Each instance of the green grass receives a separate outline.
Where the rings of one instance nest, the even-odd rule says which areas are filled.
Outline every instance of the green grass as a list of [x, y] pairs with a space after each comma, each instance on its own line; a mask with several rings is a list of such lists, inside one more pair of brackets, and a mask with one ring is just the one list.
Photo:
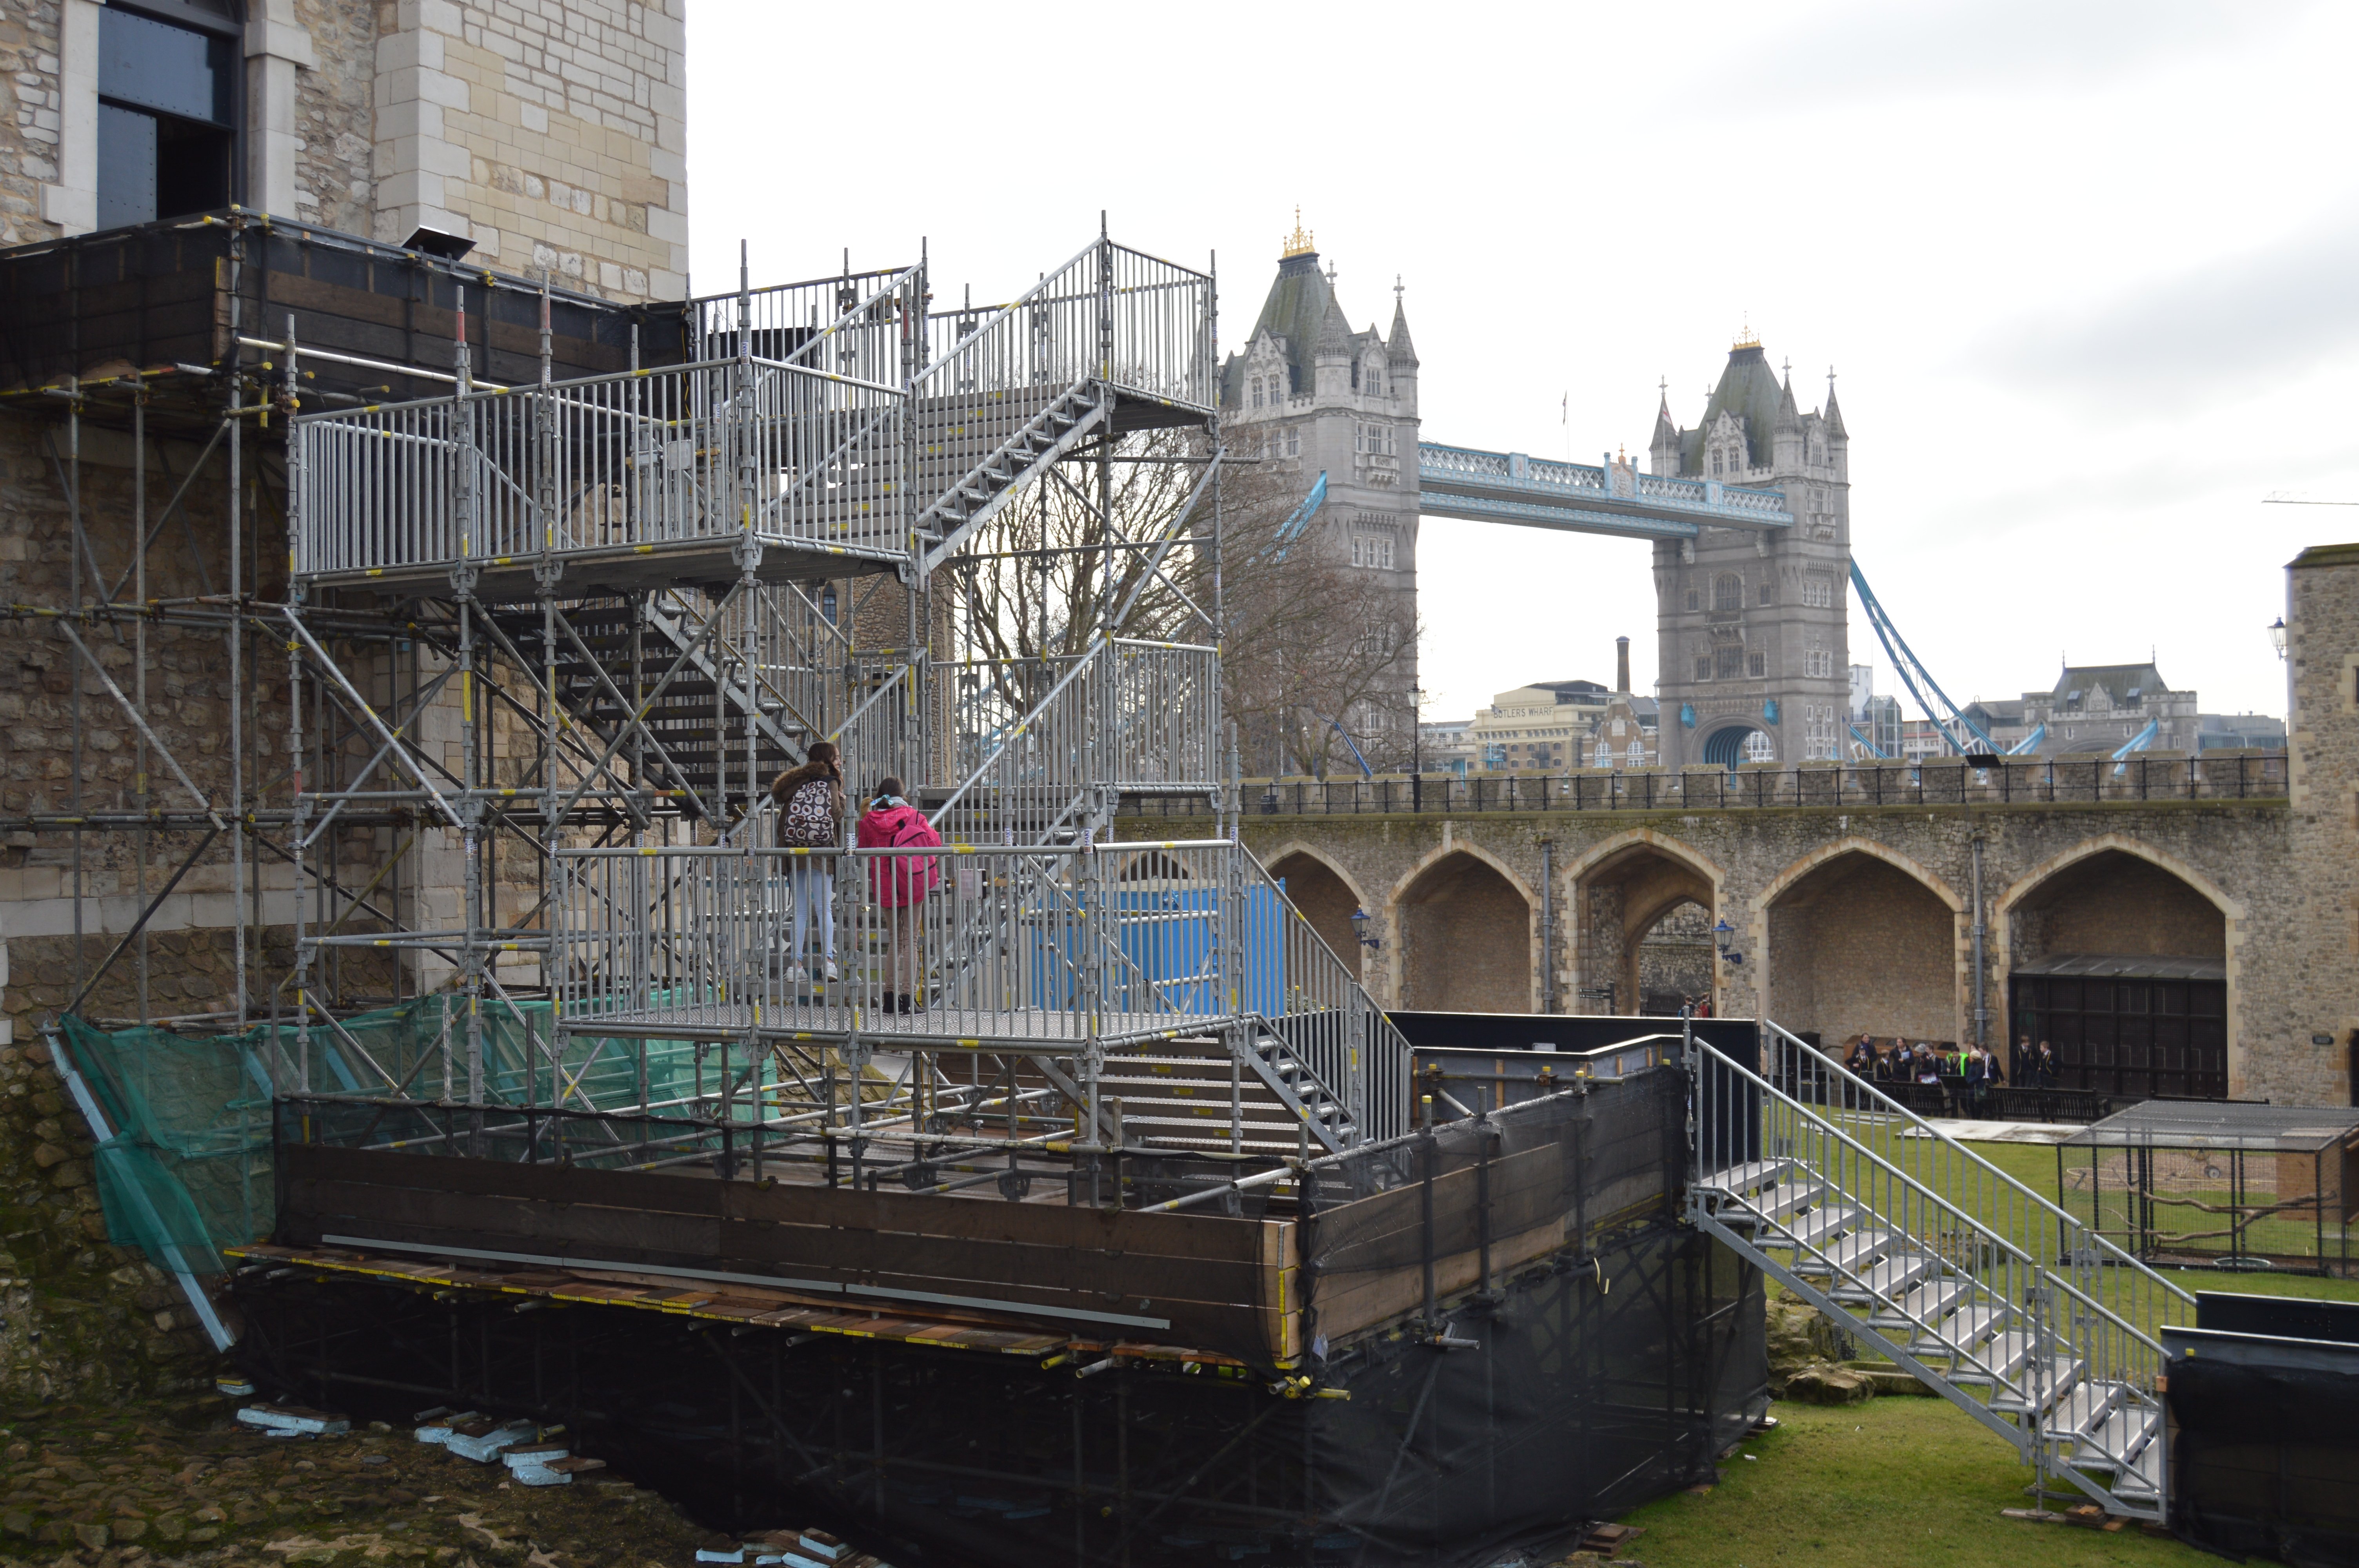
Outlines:
[[2032, 1476], [2009, 1446], [1941, 1400], [1889, 1396], [1845, 1409], [1778, 1404], [1778, 1430], [1748, 1442], [1721, 1466], [1722, 1482], [1707, 1495], [1679, 1494], [1625, 1517], [1647, 1530], [1622, 1553], [1652, 1568], [2017, 1568], [2117, 1563], [2190, 1568], [2220, 1561], [2170, 1540], [2147, 1536], [2134, 1523], [2116, 1532], [2004, 1519], [2000, 1509], [2034, 1506], [2025, 1489]]

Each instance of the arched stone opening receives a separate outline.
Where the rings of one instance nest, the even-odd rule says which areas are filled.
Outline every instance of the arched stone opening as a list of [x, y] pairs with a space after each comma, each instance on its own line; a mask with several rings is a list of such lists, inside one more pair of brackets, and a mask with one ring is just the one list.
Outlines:
[[1733, 770], [1744, 762], [1775, 760], [1774, 741], [1767, 732], [1747, 722], [1724, 726], [1710, 734], [1703, 742], [1701, 756], [1705, 763]]
[[1767, 991], [1769, 1019], [1798, 1033], [1815, 1036], [1831, 1048], [1862, 1033], [1886, 1038], [1953, 1043], [1962, 1038], [1956, 912], [1928, 882], [1877, 855], [1855, 849], [1836, 854], [1798, 878], [1776, 895], [1767, 907]]
[[1532, 1010], [1531, 907], [1528, 898], [1504, 873], [1476, 856], [1457, 849], [1423, 869], [1397, 895], [1401, 1007], [1414, 1011], [1525, 1012]]
[[1712, 994], [1713, 957], [1710, 934], [1716, 906], [1714, 882], [1703, 868], [1651, 842], [1624, 846], [1579, 874], [1574, 887], [1578, 976], [1572, 1011], [1588, 1013], [1676, 1012], [1681, 1000]]
[[2212, 898], [2164, 866], [2125, 849], [2106, 849], [2081, 858], [2040, 879], [2011, 899], [2006, 909], [2008, 973], [2006, 1042], [2049, 1040], [2060, 1063], [2059, 1086], [2120, 1098], [2224, 1098], [2228, 1092], [2227, 915]]
[[1272, 874], [1282, 881], [1288, 896], [1327, 946], [1349, 967], [1355, 979], [1362, 978], [1362, 947], [1350, 918], [1360, 903], [1348, 884], [1328, 863], [1307, 852], [1296, 851], [1281, 858], [1270, 867]]

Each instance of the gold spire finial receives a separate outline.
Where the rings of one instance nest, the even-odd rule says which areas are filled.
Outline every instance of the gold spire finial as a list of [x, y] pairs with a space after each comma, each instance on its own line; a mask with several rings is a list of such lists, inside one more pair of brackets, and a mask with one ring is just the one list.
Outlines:
[[1762, 346], [1757, 335], [1753, 332], [1749, 325], [1749, 311], [1742, 319], [1744, 324], [1737, 338], [1732, 344], [1732, 351], [1757, 349]]
[[1315, 247], [1312, 234], [1302, 226], [1299, 203], [1295, 210], [1295, 222], [1293, 231], [1284, 243], [1282, 259], [1314, 253]]

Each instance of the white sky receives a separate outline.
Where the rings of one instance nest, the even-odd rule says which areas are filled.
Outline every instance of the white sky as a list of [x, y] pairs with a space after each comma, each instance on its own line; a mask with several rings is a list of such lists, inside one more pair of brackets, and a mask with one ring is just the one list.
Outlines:
[[[1957, 700], [2049, 687], [2059, 664], [2158, 660], [2209, 711], [2284, 712], [2283, 670], [2263, 630], [2284, 608], [2283, 566], [2304, 544], [2359, 538], [2359, 509], [2261, 504], [2271, 492], [2359, 501], [2359, 422], [2335, 367], [2359, 341], [2359, 165], [2349, 157], [2359, 6], [2062, 2], [1304, 8], [1221, 4], [1038, 14], [932, 5], [847, 13], [764, 0], [692, 0], [689, 24], [691, 230], [697, 292], [734, 287], [741, 235], [760, 283], [900, 260], [929, 237], [936, 297], [1004, 298], [1093, 235], [1102, 207], [1125, 243], [1222, 270], [1223, 353], [1250, 328], [1299, 201], [1354, 326], [1388, 324], [1398, 273], [1419, 353], [1426, 438], [1582, 460], [1648, 441], [1660, 376], [1688, 426], [1747, 319], [1812, 407], [1833, 364], [1851, 432], [1854, 555], [1919, 654]], [[1612, 678], [1612, 638], [1630, 634], [1640, 689], [1654, 678], [1653, 586], [1644, 544], [1434, 519], [1419, 551], [1429, 718], [1459, 717], [1533, 678]], [[1850, 652], [1896, 687], [1856, 607]]]

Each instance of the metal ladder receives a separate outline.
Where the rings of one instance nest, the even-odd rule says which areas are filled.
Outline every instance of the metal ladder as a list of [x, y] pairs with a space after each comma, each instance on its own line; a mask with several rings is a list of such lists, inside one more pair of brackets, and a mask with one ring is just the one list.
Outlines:
[[2042, 1497], [2082, 1494], [2115, 1514], [2158, 1520], [2167, 1514], [2167, 1451], [2158, 1377], [2165, 1361], [2158, 1327], [2192, 1321], [2193, 1297], [2106, 1239], [2087, 1222], [2036, 1192], [1777, 1024], [1764, 1021], [1757, 1060], [1746, 1063], [1689, 1032], [1691, 1166], [1688, 1217], [1838, 1325], [2013, 1444], [2032, 1467]]

